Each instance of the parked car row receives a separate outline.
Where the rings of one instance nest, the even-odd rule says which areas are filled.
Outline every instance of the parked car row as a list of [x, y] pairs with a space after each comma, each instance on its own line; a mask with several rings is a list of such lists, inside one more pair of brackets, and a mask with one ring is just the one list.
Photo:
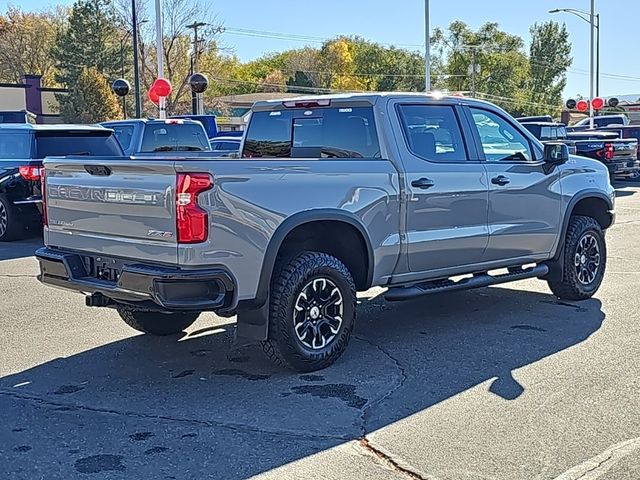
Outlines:
[[210, 140], [201, 122], [189, 119], [149, 120], [141, 119], [109, 122], [94, 126], [64, 125], [37, 125], [25, 122], [0, 124], [0, 241], [10, 241], [23, 236], [27, 230], [42, 228], [42, 200], [41, 183], [43, 159], [47, 157], [80, 156], [101, 157], [146, 157], [159, 155], [184, 156], [230, 157], [239, 150], [241, 137], [221, 137]]
[[560, 141], [568, 145], [571, 153], [590, 158], [596, 159], [606, 165], [612, 178], [628, 178], [635, 179], [640, 176], [640, 163], [638, 159], [639, 154], [640, 126], [634, 126], [628, 125], [628, 119], [623, 115], [607, 115], [594, 118], [595, 129], [588, 129], [590, 119], [585, 119], [572, 127], [551, 121], [551, 117], [527, 117], [519, 118], [520, 123], [543, 143]]

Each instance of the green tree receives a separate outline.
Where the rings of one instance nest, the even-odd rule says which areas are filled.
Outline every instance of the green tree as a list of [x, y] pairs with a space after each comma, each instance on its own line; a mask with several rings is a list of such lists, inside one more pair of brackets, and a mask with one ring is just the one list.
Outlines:
[[56, 78], [58, 82], [73, 88], [75, 83], [85, 68], [94, 68], [108, 78], [116, 78], [120, 69], [120, 40], [121, 36], [111, 0], [77, 0], [71, 10], [68, 22], [58, 33], [56, 44], [53, 50], [53, 56], [59, 68]]
[[109, 83], [103, 74], [95, 68], [84, 68], [80, 73], [72, 90], [67, 94], [58, 94], [57, 99], [60, 106], [60, 114], [65, 123], [79, 123], [90, 124], [120, 118], [121, 110], [116, 96], [112, 93]]
[[562, 102], [562, 93], [566, 85], [566, 73], [572, 62], [570, 41], [566, 25], [561, 25], [556, 22], [550, 21], [540, 24], [536, 23], [529, 29], [532, 39], [530, 47], [529, 61], [530, 67], [529, 94], [528, 98], [530, 102], [540, 104], [539, 106], [529, 105], [528, 113], [532, 114], [549, 113], [549, 108], [543, 105], [556, 105], [558, 112], [561, 108]]
[[526, 84], [529, 74], [529, 62], [524, 50], [524, 42], [521, 37], [500, 30], [497, 23], [487, 23], [474, 32], [464, 22], [456, 21], [450, 25], [447, 32], [437, 28], [433, 36], [435, 60], [443, 66], [444, 80], [439, 82], [439, 86], [451, 91], [470, 91], [473, 95], [490, 100], [514, 113], [519, 113], [523, 110], [526, 99]]

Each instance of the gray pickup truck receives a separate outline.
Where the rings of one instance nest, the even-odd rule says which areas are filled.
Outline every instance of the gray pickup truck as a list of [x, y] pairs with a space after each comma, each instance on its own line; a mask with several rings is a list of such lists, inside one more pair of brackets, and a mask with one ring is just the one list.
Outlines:
[[355, 328], [356, 292], [383, 285], [388, 301], [408, 300], [427, 294], [486, 286], [529, 278], [545, 279], [556, 296], [571, 300], [588, 299], [599, 289], [606, 267], [605, 231], [614, 222], [614, 193], [606, 167], [598, 161], [569, 155], [566, 144], [542, 144], [508, 114], [489, 103], [458, 97], [382, 93], [311, 97], [255, 104], [238, 159], [154, 158], [133, 162], [129, 159], [83, 157], [45, 160], [46, 247], [37, 252], [43, 283], [85, 293], [87, 306], [116, 308], [123, 320], [138, 331], [159, 335], [178, 333], [193, 323], [204, 310], [237, 317], [236, 336], [261, 343], [267, 355], [278, 364], [305, 372], [327, 367], [343, 353]]

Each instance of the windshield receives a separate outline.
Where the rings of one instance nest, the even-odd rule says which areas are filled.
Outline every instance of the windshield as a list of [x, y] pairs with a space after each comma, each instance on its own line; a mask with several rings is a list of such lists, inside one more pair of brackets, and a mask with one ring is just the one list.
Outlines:
[[145, 153], [175, 151], [185, 151], [189, 152], [202, 151], [209, 151], [211, 148], [202, 126], [200, 124], [184, 123], [154, 123], [146, 125], [144, 133], [141, 151]]

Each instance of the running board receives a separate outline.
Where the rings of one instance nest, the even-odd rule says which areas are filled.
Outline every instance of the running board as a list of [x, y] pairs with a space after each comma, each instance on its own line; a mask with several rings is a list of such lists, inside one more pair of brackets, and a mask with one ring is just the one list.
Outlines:
[[472, 277], [462, 279], [457, 281], [449, 280], [427, 282], [406, 287], [390, 287], [384, 296], [387, 301], [400, 301], [407, 300], [428, 294], [464, 290], [478, 288], [532, 278], [537, 278], [545, 276], [549, 271], [549, 266], [542, 264], [525, 269], [521, 269], [498, 275], [490, 275], [487, 273], [477, 274]]

